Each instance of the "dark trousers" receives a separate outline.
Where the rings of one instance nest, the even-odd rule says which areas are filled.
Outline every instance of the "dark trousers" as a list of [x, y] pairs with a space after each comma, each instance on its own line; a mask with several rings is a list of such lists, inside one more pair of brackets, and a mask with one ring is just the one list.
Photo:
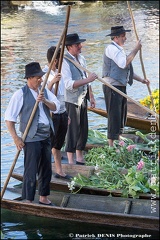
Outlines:
[[66, 144], [65, 151], [74, 153], [77, 150], [84, 150], [87, 141], [88, 135], [88, 124], [87, 105], [87, 100], [85, 99], [80, 107], [74, 104], [66, 102], [66, 109], [69, 117], [71, 118], [71, 122], [68, 126], [68, 128], [66, 136]]
[[58, 114], [54, 114], [52, 115], [52, 119], [54, 127], [55, 134], [53, 134], [52, 130], [51, 132], [51, 147], [59, 150], [61, 149], [64, 143], [67, 130], [68, 126], [68, 116], [67, 112], [63, 112], [65, 113]]
[[[112, 89], [105, 85], [103, 85], [103, 89], [106, 106], [106, 108], [108, 115], [108, 139], [117, 140], [119, 139], [119, 135], [123, 133], [123, 129], [126, 123], [127, 115], [127, 99]], [[113, 86], [115, 87], [121, 91], [126, 94], [126, 87], [120, 86]]]
[[52, 174], [51, 161], [51, 147], [50, 138], [47, 138], [46, 140], [34, 142], [27, 142], [25, 143], [24, 152], [24, 172], [23, 181], [22, 194], [22, 198], [28, 200], [33, 201], [34, 199], [36, 188], [36, 175], [38, 175], [38, 192], [40, 196], [48, 196], [50, 193], [50, 183]]

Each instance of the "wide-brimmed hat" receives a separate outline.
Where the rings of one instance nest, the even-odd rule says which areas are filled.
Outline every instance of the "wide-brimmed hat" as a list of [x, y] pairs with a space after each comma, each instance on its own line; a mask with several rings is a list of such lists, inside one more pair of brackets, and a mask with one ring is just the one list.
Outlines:
[[32, 62], [30, 63], [25, 66], [25, 77], [23, 78], [27, 78], [37, 76], [41, 77], [46, 73], [44, 72], [43, 72], [41, 68], [39, 63], [37, 62]]
[[69, 34], [66, 36], [65, 43], [66, 46], [69, 45], [77, 44], [83, 42], [87, 40], [85, 39], [80, 39], [77, 33], [72, 33], [74, 34]]
[[114, 26], [116, 27], [111, 27], [111, 33], [105, 36], [118, 36], [123, 33], [125, 32], [129, 32], [132, 30], [125, 30], [123, 26]]

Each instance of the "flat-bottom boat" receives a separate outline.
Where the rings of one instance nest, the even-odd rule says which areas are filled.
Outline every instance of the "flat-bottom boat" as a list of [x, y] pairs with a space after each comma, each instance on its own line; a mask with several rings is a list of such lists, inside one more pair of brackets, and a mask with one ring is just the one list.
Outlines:
[[[159, 132], [158, 126], [157, 125], [155, 116], [152, 116], [142, 108], [134, 103], [129, 101], [127, 101], [127, 109], [128, 107], [127, 115], [127, 119], [126, 126], [128, 126], [136, 129], [143, 130], [148, 133], [154, 131], [152, 130], [154, 126], [154, 128], [157, 133]], [[107, 112], [105, 109], [99, 108], [94, 108], [88, 107], [88, 110], [93, 112], [97, 114], [107, 118], [108, 117]]]
[[99, 225], [104, 225], [118, 227], [123, 227], [127, 228], [148, 230], [155, 231], [159, 232], [159, 201], [154, 199], [150, 200], [146, 199], [138, 199], [124, 198], [114, 197], [110, 195], [108, 196], [104, 196], [84, 194], [76, 194], [60, 192], [52, 191], [49, 198], [55, 206], [39, 204], [39, 197], [37, 193], [36, 194], [35, 199], [33, 203], [28, 203], [23, 200], [22, 199], [20, 194], [21, 188], [15, 188], [13, 192], [20, 195], [12, 200], [3, 198], [1, 201], [1, 208], [7, 209], [13, 211], [24, 214], [38, 216], [47, 218], [68, 220], [73, 221], [80, 222], [93, 223]]

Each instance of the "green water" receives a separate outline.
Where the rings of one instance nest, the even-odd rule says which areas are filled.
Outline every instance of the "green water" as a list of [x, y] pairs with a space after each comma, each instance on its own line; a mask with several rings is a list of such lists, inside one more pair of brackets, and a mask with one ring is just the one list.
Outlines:
[[56, 239], [54, 240], [61, 239], [95, 239], [99, 240], [103, 239], [132, 239], [134, 235], [140, 236], [135, 239], [142, 239], [142, 237], [142, 235], [147, 236], [143, 238], [144, 239], [158, 239], [158, 232], [136, 230], [119, 227], [102, 226], [102, 225], [99, 226], [95, 224], [77, 223], [68, 221], [56, 220], [30, 216], [16, 213], [6, 210], [2, 210], [2, 224], [3, 232], [5, 236], [5, 239]]

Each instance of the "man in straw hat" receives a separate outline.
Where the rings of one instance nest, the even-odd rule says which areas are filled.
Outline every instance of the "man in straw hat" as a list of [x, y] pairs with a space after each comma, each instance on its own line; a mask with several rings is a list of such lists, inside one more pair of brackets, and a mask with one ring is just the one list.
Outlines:
[[[123, 26], [116, 26], [111, 28], [111, 33], [105, 36], [111, 36], [112, 42], [106, 47], [103, 58], [103, 71], [102, 76], [107, 82], [121, 91], [126, 94], [126, 84], [132, 85], [134, 79], [145, 84], [150, 84], [149, 80], [141, 78], [133, 72], [132, 61], [142, 46], [139, 40], [136, 45], [129, 55], [126, 56], [123, 46], [126, 40], [126, 32], [130, 32], [132, 30], [125, 30]], [[103, 84], [103, 90], [105, 99], [107, 114], [108, 112], [108, 140], [109, 146], [113, 147], [114, 140], [120, 139], [120, 135], [123, 133], [123, 129], [126, 122], [127, 110], [127, 99], [107, 86]]]
[[[25, 66], [25, 77], [27, 80], [27, 84], [23, 87], [15, 92], [11, 98], [11, 99], [5, 113], [5, 118], [6, 124], [16, 146], [19, 151], [24, 150], [24, 173], [22, 191], [22, 198], [27, 200], [28, 203], [34, 201], [35, 194], [36, 190], [36, 176], [38, 173], [38, 180], [39, 202], [40, 204], [49, 205], [53, 205], [49, 199], [48, 200], [48, 195], [50, 195], [50, 182], [52, 173], [51, 162], [51, 154], [50, 129], [54, 130], [53, 124], [50, 115], [50, 110], [54, 112], [60, 108], [60, 104], [55, 95], [48, 90], [49, 89], [44, 89], [44, 93], [39, 93], [39, 89], [42, 82], [42, 76], [46, 73], [42, 71], [42, 70], [38, 62], [31, 62]], [[36, 101], [38, 101], [38, 106], [35, 112], [35, 114], [28, 132], [24, 142], [23, 142], [21, 137], [18, 136], [15, 126], [19, 115], [20, 121], [19, 128], [22, 135], [25, 131], [31, 114], [35, 105]]]
[[[64, 80], [65, 90], [65, 100], [67, 112], [71, 120], [71, 122], [68, 127], [66, 138], [66, 143], [65, 150], [67, 153], [69, 164], [74, 164], [74, 153], [76, 153], [76, 164], [84, 165], [85, 163], [83, 156], [83, 151], [85, 148], [88, 136], [88, 129], [87, 106], [87, 93], [89, 93], [89, 99], [91, 107], [95, 107], [95, 102], [91, 87], [90, 82], [94, 81], [97, 77], [96, 73], [92, 73], [87, 76], [86, 72], [80, 70], [71, 62], [67, 59], [64, 59], [62, 65], [62, 69], [61, 73]], [[64, 57], [66, 56], [71, 59], [85, 67], [86, 63], [85, 58], [81, 55], [82, 43], [87, 39], [81, 39], [77, 33], [75, 33], [66, 35], [66, 40], [65, 44], [67, 49], [67, 52]]]

